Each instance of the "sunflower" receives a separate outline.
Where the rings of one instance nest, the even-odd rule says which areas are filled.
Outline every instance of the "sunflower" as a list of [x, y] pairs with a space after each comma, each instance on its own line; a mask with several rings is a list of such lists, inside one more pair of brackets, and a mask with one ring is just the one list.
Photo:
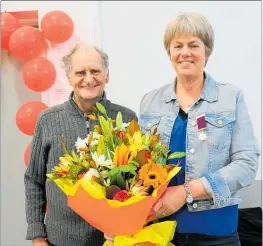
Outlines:
[[147, 164], [142, 167], [139, 171], [139, 178], [144, 181], [143, 182], [144, 186], [153, 186], [153, 188], [157, 188], [161, 185], [165, 183], [168, 175], [167, 170], [162, 166], [158, 164], [154, 163], [155, 164]]

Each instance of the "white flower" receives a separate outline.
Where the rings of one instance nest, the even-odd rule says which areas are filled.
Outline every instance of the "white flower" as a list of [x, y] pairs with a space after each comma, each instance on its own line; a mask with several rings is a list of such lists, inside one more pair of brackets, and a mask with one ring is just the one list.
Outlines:
[[93, 176], [97, 177], [97, 178], [101, 177], [99, 175], [99, 173], [96, 169], [92, 168], [90, 168], [89, 171], [88, 170], [84, 176], [84, 178], [88, 179], [92, 179]]
[[[93, 132], [93, 135], [92, 140], [90, 144], [91, 146], [98, 145], [98, 140], [101, 135], [96, 132]], [[88, 136], [89, 138], [89, 135]]]
[[[90, 134], [88, 134], [88, 136], [84, 139], [80, 139], [82, 138], [78, 137], [76, 143], [75, 141], [75, 146], [77, 150], [77, 152], [80, 152], [79, 148], [80, 150], [80, 148], [84, 148], [88, 146], [88, 141]], [[92, 141], [90, 145], [92, 145], [93, 146], [98, 144], [98, 141], [100, 134], [99, 134], [95, 132], [93, 132], [93, 136]]]
[[106, 187], [110, 186], [110, 178], [105, 179], [107, 180], [103, 180], [104, 184]]
[[91, 152], [92, 158], [95, 162], [97, 167], [99, 168], [100, 167], [107, 167], [111, 169], [112, 167], [113, 169], [113, 163], [111, 159], [107, 160], [106, 160], [104, 155], [100, 155], [99, 158], [97, 152], [93, 152], [92, 154]]
[[82, 139], [79, 137], [78, 136], [76, 143], [75, 141], [75, 146], [77, 150], [77, 152], [79, 152], [81, 151], [78, 149], [83, 148], [87, 147], [86, 142], [87, 144], [87, 138], [83, 139]]
[[93, 139], [100, 139], [98, 138], [102, 135], [97, 133], [98, 132], [93, 132]]
[[[121, 128], [120, 130], [123, 131], [130, 125], [130, 121], [129, 123], [122, 123]], [[114, 130], [117, 130], [117, 127], [115, 127]]]
[[109, 171], [107, 170], [103, 170], [105, 171], [101, 171], [100, 174], [102, 178], [104, 178], [108, 177], [108, 175]]
[[98, 145], [98, 140], [92, 140], [90, 144], [91, 146]]

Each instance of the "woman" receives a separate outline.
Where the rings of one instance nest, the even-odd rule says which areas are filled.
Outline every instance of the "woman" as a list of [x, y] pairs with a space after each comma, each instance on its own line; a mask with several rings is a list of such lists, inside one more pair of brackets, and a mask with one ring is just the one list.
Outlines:
[[[177, 228], [173, 242], [176, 246], [185, 245], [229, 245], [234, 246], [240, 244], [237, 232], [238, 218], [238, 204], [241, 200], [239, 190], [251, 184], [255, 177], [258, 167], [259, 152], [256, 139], [254, 135], [251, 123], [241, 90], [233, 85], [218, 83], [208, 74], [204, 72], [204, 68], [213, 50], [214, 40], [213, 29], [205, 17], [195, 13], [182, 13], [168, 24], [164, 37], [164, 45], [177, 75], [175, 81], [158, 89], [151, 91], [144, 96], [141, 102], [139, 122], [143, 131], [152, 131], [157, 127], [162, 142], [169, 145], [171, 152], [184, 151], [187, 155], [179, 161], [182, 168], [178, 175], [172, 180], [167, 190], [153, 208], [147, 221], [163, 218], [177, 221]], [[172, 160], [168, 162], [177, 164], [178, 160]]]

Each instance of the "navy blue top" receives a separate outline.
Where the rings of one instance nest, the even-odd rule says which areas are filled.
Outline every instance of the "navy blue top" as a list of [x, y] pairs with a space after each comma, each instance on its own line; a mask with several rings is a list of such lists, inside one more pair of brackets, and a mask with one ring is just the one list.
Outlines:
[[[197, 233], [209, 235], [229, 235], [237, 231], [238, 219], [238, 207], [237, 205], [225, 207], [217, 209], [208, 210], [196, 212], [188, 212], [187, 206], [185, 204], [179, 211], [172, 215], [167, 218], [170, 220], [177, 220], [177, 226], [176, 231], [180, 233]], [[187, 119], [187, 115], [181, 109], [175, 121], [171, 134], [170, 147], [171, 152], [186, 152], [186, 139]], [[182, 168], [178, 174], [171, 180], [169, 186], [172, 186], [184, 184], [185, 180], [185, 157], [180, 159], [179, 158], [180, 164]], [[177, 163], [178, 160], [169, 160], [168, 163]]]

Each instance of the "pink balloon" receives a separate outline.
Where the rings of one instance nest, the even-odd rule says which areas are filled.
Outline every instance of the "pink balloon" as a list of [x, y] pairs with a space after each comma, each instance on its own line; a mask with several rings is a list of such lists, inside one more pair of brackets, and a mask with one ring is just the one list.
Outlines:
[[14, 31], [20, 27], [22, 27], [21, 26], [18, 20], [14, 16], [9, 13], [2, 13], [1, 16], [1, 48], [5, 50], [9, 50], [9, 43], [10, 37]]
[[42, 111], [47, 108], [48, 108], [47, 105], [41, 102], [37, 101], [32, 101], [24, 104], [19, 108], [16, 114], [16, 122], [18, 129], [23, 133], [32, 136], [34, 133], [35, 128], [38, 117], [41, 111]]
[[29, 143], [26, 148], [24, 154], [24, 162], [26, 166], [27, 167], [28, 167], [30, 158], [30, 152], [32, 143]]
[[23, 77], [24, 81], [28, 88], [32, 90], [37, 92], [41, 92], [49, 89], [54, 83], [56, 79], [56, 70], [54, 66], [50, 61], [45, 58], [41, 57], [39, 57], [32, 60], [28, 61], [25, 65], [23, 69]]
[[41, 31], [33, 27], [28, 26], [24, 26], [24, 27], [19, 28], [15, 31], [13, 33], [10, 38], [9, 43], [9, 48], [11, 52], [17, 59], [25, 61], [32, 59], [39, 56], [47, 50], [47, 44], [43, 34]]

